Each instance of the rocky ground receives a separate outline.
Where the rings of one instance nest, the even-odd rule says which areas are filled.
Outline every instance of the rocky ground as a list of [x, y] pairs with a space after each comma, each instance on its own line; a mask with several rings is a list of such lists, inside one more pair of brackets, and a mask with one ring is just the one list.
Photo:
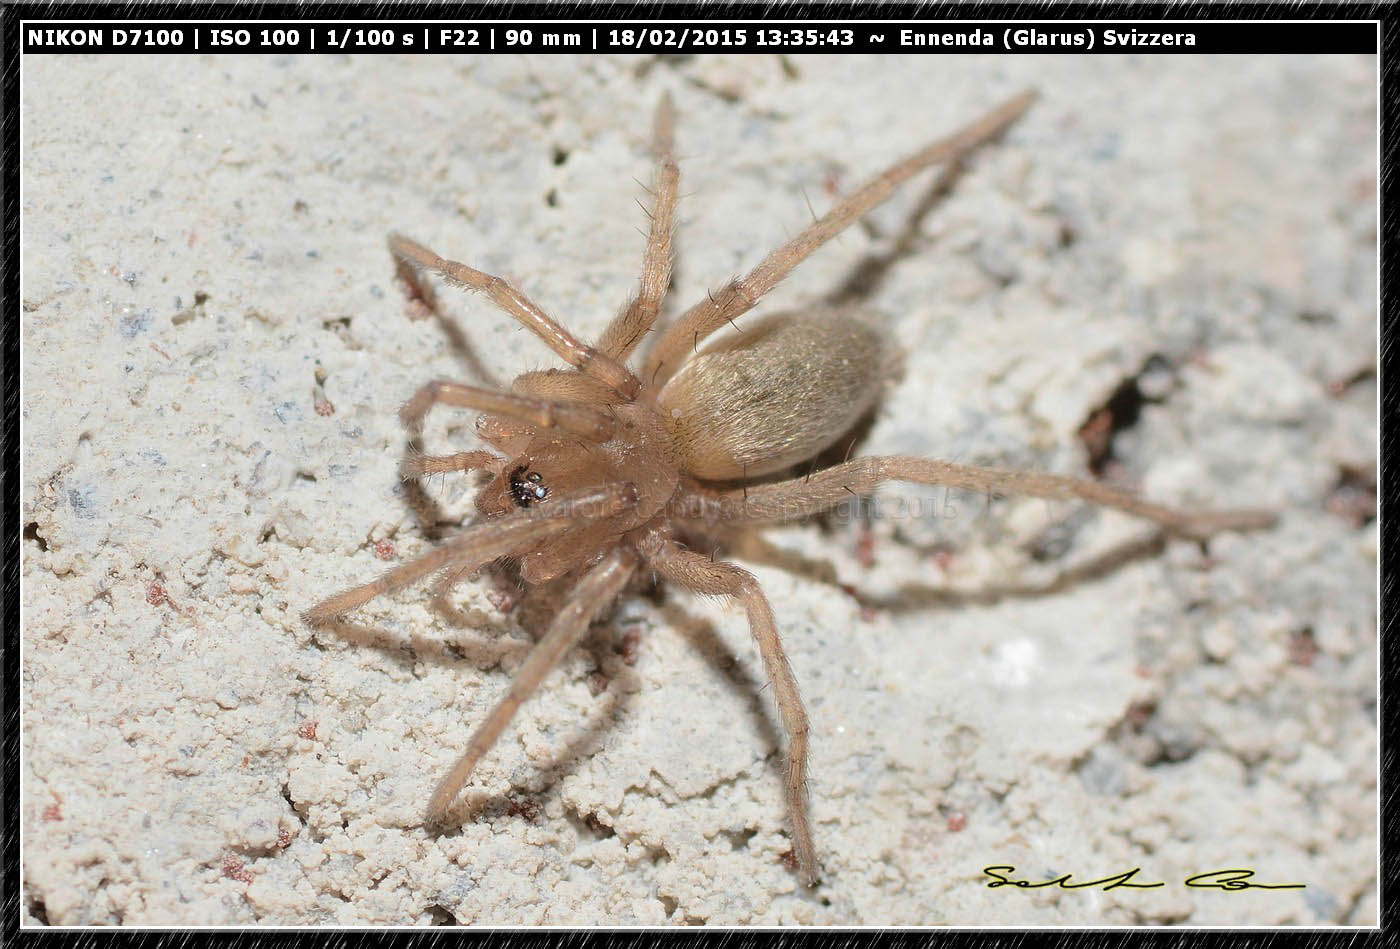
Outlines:
[[[100, 924], [1376, 924], [1376, 59], [1323, 57], [346, 58], [29, 57], [23, 95], [23, 892], [29, 923]], [[631, 594], [552, 675], [478, 770], [449, 833], [426, 833], [421, 810], [434, 783], [511, 680], [548, 610], [488, 577], [459, 587], [446, 614], [415, 589], [370, 604], [347, 630], [315, 633], [297, 619], [310, 603], [424, 552], [471, 512], [467, 478], [431, 482], [435, 530], [394, 474], [404, 442], [395, 409], [427, 379], [499, 380], [552, 363], [547, 349], [480, 298], [443, 291], [444, 320], [412, 320], [383, 243], [394, 229], [513, 282], [583, 336], [597, 333], [635, 285], [642, 250], [649, 113], [664, 89], [676, 99], [683, 199], [672, 314], [757, 261], [863, 177], [1030, 85], [1041, 98], [1001, 142], [972, 157], [947, 198], [920, 215], [928, 175], [814, 257], [766, 300], [762, 313], [838, 297], [885, 319], [905, 357], [858, 449], [1103, 477], [1176, 505], [1277, 507], [1277, 529], [1161, 544], [1131, 518], [1070, 505], [887, 486], [872, 508], [724, 542], [769, 592], [813, 721], [811, 794], [824, 883], [804, 893], [789, 868], [779, 723], [740, 609], [668, 589]], [[1034, 880], [1138, 874], [1156, 889], [989, 889], [988, 865]], [[1306, 889], [1227, 891], [1183, 886], [1193, 874], [1238, 866]], [[471, 415], [440, 410], [426, 433], [430, 448], [471, 447]]]

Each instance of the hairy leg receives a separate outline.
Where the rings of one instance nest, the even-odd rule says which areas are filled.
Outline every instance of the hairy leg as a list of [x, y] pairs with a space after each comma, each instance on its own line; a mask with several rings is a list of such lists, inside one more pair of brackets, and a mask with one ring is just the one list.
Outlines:
[[422, 273], [413, 261], [401, 255], [393, 254], [396, 279], [402, 282], [406, 290], [410, 305], [411, 318], [420, 319], [438, 312], [436, 295], [429, 283], [422, 278]]
[[518, 672], [507, 693], [472, 735], [467, 750], [435, 789], [427, 808], [428, 822], [440, 823], [457, 794], [466, 783], [479, 760], [495, 743], [522, 703], [532, 694], [565, 654], [587, 631], [590, 623], [613, 601], [635, 569], [637, 557], [629, 548], [618, 546], [584, 576]]
[[479, 469], [484, 469], [499, 474], [506, 463], [504, 459], [485, 451], [465, 451], [447, 455], [408, 454], [401, 460], [399, 468], [400, 477], [404, 480], [408, 480], [426, 477], [432, 475]]
[[929, 165], [956, 157], [1001, 132], [1029, 106], [1035, 95], [1029, 90], [1013, 98], [966, 128], [901, 160], [856, 190], [790, 241], [772, 252], [744, 278], [733, 281], [684, 313], [680, 319], [664, 333], [648, 357], [642, 376], [649, 385], [662, 385], [682, 364], [687, 354], [711, 333], [749, 310], [805, 258], [885, 199], [903, 182]]
[[786, 794], [794, 832], [794, 850], [803, 881], [809, 885], [816, 885], [818, 874], [806, 792], [806, 771], [809, 725], [796, 680], [782, 646], [771, 608], [756, 580], [751, 574], [730, 563], [712, 561], [707, 557], [687, 550], [668, 538], [652, 535], [641, 546], [643, 554], [658, 573], [677, 584], [702, 594], [729, 596], [744, 602], [751, 631], [758, 645], [768, 679], [772, 683], [779, 712], [788, 740]]
[[598, 406], [613, 402], [616, 398], [607, 387], [596, 380], [573, 370], [548, 369], [528, 371], [516, 377], [510, 387], [518, 394], [537, 398]]
[[654, 197], [649, 234], [638, 293], [609, 325], [601, 337], [597, 349], [616, 359], [625, 360], [655, 322], [661, 303], [670, 281], [672, 262], [672, 233], [674, 228], [679, 174], [674, 154], [674, 113], [669, 94], [663, 94], [656, 111], [653, 130], [653, 149], [656, 159], [651, 192]]
[[535, 427], [523, 421], [497, 415], [483, 414], [476, 417], [475, 430], [480, 438], [508, 458], [516, 457], [523, 451], [525, 446], [538, 432]]
[[524, 295], [501, 279], [439, 256], [430, 250], [405, 237], [396, 234], [389, 237], [389, 246], [396, 262], [436, 273], [464, 289], [484, 291], [495, 304], [537, 335], [557, 354], [575, 368], [602, 382], [625, 400], [633, 399], [640, 389], [640, 382], [627, 368], [611, 357], [581, 342]]
[[422, 386], [400, 409], [400, 421], [414, 436], [421, 432], [423, 419], [431, 408], [439, 403], [486, 412], [522, 421], [538, 429], [556, 428], [598, 442], [608, 441], [615, 429], [615, 420], [612, 415], [586, 406], [510, 394], [482, 388], [444, 381], [433, 381]]
[[385, 573], [371, 582], [337, 594], [315, 605], [302, 614], [303, 621], [314, 626], [335, 618], [380, 595], [398, 590], [440, 569], [469, 570], [518, 551], [579, 523], [613, 516], [637, 504], [637, 492], [633, 485], [625, 483], [559, 498], [550, 504], [527, 509], [471, 527], [450, 542], [410, 562]]
[[1023, 495], [1048, 499], [1081, 499], [1154, 521], [1171, 533], [1199, 539], [1223, 530], [1249, 530], [1270, 527], [1277, 519], [1271, 511], [1251, 510], [1185, 512], [1150, 503], [1130, 494], [1095, 482], [1056, 475], [973, 467], [935, 460], [903, 456], [859, 458], [805, 478], [727, 491], [709, 491], [695, 484], [678, 503], [677, 516], [712, 523], [775, 523], [799, 518], [830, 508], [850, 497], [866, 494], [884, 480], [943, 486], [998, 495]]

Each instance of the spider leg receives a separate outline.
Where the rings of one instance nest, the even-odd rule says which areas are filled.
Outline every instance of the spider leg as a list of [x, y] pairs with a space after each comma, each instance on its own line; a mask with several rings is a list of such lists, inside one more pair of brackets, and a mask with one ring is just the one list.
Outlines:
[[491, 301], [541, 338], [552, 350], [573, 367], [607, 385], [610, 390], [629, 401], [641, 390], [639, 380], [621, 363], [594, 348], [581, 342], [522, 293], [500, 278], [482, 272], [463, 264], [445, 259], [419, 244], [401, 235], [394, 234], [389, 237], [389, 247], [403, 275], [407, 266], [431, 271], [466, 289], [485, 292]]
[[536, 398], [592, 405], [603, 405], [616, 400], [610, 390], [598, 381], [573, 370], [548, 369], [527, 371], [516, 377], [511, 386], [516, 393]]
[[644, 541], [642, 551], [656, 571], [669, 580], [701, 594], [728, 596], [744, 602], [751, 632], [758, 645], [768, 680], [772, 683], [779, 712], [788, 739], [786, 795], [793, 826], [794, 851], [803, 881], [809, 885], [816, 885], [818, 873], [806, 792], [806, 773], [809, 725], [797, 682], [783, 648], [769, 602], [752, 574], [730, 563], [717, 561], [685, 549], [670, 539], [653, 536]]
[[531, 695], [572, 646], [587, 632], [590, 624], [615, 598], [630, 577], [637, 563], [636, 554], [629, 548], [617, 545], [611, 553], [589, 571], [573, 590], [570, 598], [557, 615], [543, 638], [528, 656], [506, 694], [471, 736], [467, 750], [437, 786], [428, 804], [427, 818], [430, 823], [441, 823], [447, 810], [483, 755], [493, 746], [522, 703]]
[[401, 459], [399, 470], [402, 480], [412, 480], [432, 475], [477, 469], [486, 469], [498, 474], [503, 468], [505, 461], [492, 453], [484, 451], [466, 451], [447, 455], [410, 454]]
[[382, 575], [370, 582], [332, 596], [302, 613], [303, 621], [313, 626], [322, 624], [383, 594], [398, 590], [440, 569], [468, 570], [513, 553], [565, 530], [579, 521], [611, 517], [635, 505], [638, 493], [632, 484], [624, 483], [558, 498], [555, 502], [523, 510], [467, 529], [454, 540]]
[[421, 432], [423, 418], [433, 406], [440, 403], [482, 411], [525, 422], [539, 429], [557, 428], [596, 442], [606, 442], [614, 433], [616, 422], [612, 415], [585, 406], [499, 392], [494, 390], [443, 381], [433, 381], [422, 386], [400, 409], [400, 420], [414, 436]]
[[867, 212], [887, 199], [901, 183], [930, 165], [956, 157], [998, 134], [1021, 114], [1036, 96], [1027, 90], [965, 128], [901, 160], [850, 194], [822, 217], [769, 255], [745, 277], [731, 282], [688, 310], [663, 334], [648, 357], [642, 376], [651, 385], [662, 385], [682, 364], [687, 354], [713, 332], [749, 310], [804, 259]]
[[903, 456], [859, 458], [804, 478], [728, 491], [708, 491], [694, 484], [680, 501], [681, 517], [700, 521], [757, 524], [793, 520], [830, 508], [850, 497], [866, 494], [884, 480], [944, 486], [983, 493], [1028, 496], [1049, 499], [1081, 499], [1153, 521], [1170, 533], [1200, 539], [1224, 530], [1247, 530], [1267, 528], [1276, 522], [1276, 515], [1271, 511], [1250, 509], [1194, 512], [1181, 511], [1145, 501], [1132, 494], [1091, 481], [1050, 474], [973, 467], [935, 460]]
[[418, 266], [408, 258], [395, 254], [394, 259], [396, 279], [401, 280], [407, 293], [411, 309], [411, 318], [419, 319], [438, 312], [436, 295], [431, 285], [423, 278]]
[[599, 350], [621, 361], [626, 358], [654, 324], [671, 277], [672, 259], [672, 233], [674, 228], [679, 173], [674, 154], [674, 112], [669, 94], [663, 94], [656, 110], [653, 133], [653, 150], [656, 160], [651, 191], [654, 197], [649, 234], [638, 293], [606, 328], [598, 344]]

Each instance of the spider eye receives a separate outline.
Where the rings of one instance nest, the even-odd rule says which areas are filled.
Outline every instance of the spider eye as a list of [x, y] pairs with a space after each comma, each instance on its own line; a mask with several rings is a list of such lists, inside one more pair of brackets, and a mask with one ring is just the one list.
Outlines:
[[544, 485], [542, 476], [537, 472], [530, 471], [524, 466], [520, 466], [513, 471], [509, 480], [510, 493], [513, 501], [519, 508], [527, 508], [547, 498], [549, 493], [548, 487]]

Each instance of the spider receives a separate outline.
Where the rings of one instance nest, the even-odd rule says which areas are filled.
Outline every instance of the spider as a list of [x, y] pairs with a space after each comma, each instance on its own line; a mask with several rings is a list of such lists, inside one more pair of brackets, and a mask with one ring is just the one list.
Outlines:
[[[1027, 90], [967, 126], [894, 164], [858, 188], [748, 273], [692, 306], [658, 336], [637, 373], [627, 367], [629, 358], [655, 325], [670, 279], [679, 174], [673, 144], [674, 109], [663, 95], [653, 121], [653, 205], [639, 288], [593, 345], [585, 344], [508, 282], [438, 255], [406, 237], [392, 234], [388, 243], [400, 277], [430, 306], [432, 297], [419, 280], [425, 271], [486, 297], [537, 335], [571, 368], [524, 372], [507, 392], [444, 381], [429, 381], [401, 407], [400, 420], [415, 439], [428, 412], [437, 404], [478, 411], [477, 432], [498, 453], [482, 450], [406, 457], [401, 470], [406, 478], [477, 469], [491, 475], [474, 499], [482, 520], [449, 542], [363, 585], [332, 596], [302, 614], [308, 625], [323, 625], [367, 602], [441, 571], [440, 592], [465, 574], [500, 558], [514, 558], [527, 586], [564, 577], [572, 589], [500, 702], [478, 726], [457, 763], [440, 781], [427, 805], [427, 823], [439, 826], [455, 798], [526, 699], [642, 568], [700, 594], [725, 596], [744, 605], [787, 739], [785, 788], [796, 866], [803, 882], [814, 886], [820, 877], [805, 789], [810, 726], [771, 606], [752, 573], [688, 548], [682, 540], [724, 527], [772, 524], [813, 515], [893, 480], [987, 493], [1084, 500], [1154, 521], [1166, 532], [1194, 538], [1272, 525], [1274, 514], [1259, 510], [1184, 513], [1092, 481], [1047, 474], [982, 468], [914, 457], [861, 457], [790, 480], [773, 479], [818, 455], [848, 432], [875, 405], [892, 345], [883, 329], [837, 308], [771, 315], [739, 328], [736, 323], [797, 265], [926, 167], [956, 160], [999, 134], [1028, 108], [1035, 94]], [[740, 331], [700, 349], [700, 343], [729, 323]]]

